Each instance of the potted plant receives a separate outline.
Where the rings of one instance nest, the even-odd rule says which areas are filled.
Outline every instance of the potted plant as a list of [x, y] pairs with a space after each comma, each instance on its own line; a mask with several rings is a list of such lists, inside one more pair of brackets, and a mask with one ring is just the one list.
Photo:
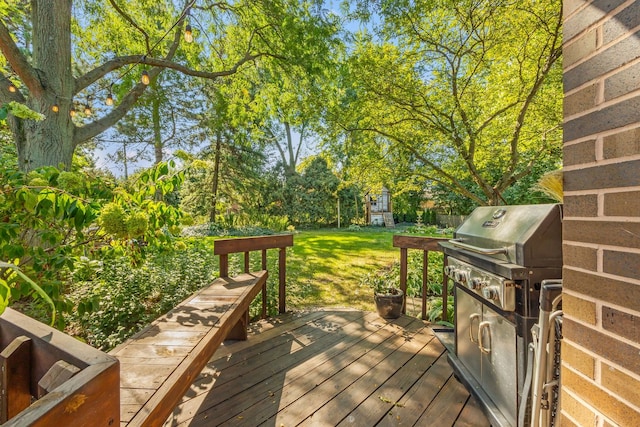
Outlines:
[[388, 319], [394, 319], [400, 317], [404, 304], [404, 292], [394, 283], [394, 279], [400, 279], [389, 274], [380, 273], [378, 274], [371, 274], [367, 276], [366, 280], [374, 292], [374, 300], [376, 304], [377, 313], [383, 318]]

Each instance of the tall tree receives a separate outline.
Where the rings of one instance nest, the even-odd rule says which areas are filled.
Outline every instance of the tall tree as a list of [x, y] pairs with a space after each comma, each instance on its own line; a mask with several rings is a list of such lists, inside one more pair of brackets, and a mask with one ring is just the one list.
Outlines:
[[[99, 1], [74, 2], [70, 0], [31, 0], [29, 9], [30, 19], [25, 19], [23, 11], [5, 0], [0, 2], [1, 10], [11, 10], [0, 21], [0, 49], [4, 58], [0, 80], [0, 102], [17, 101], [46, 116], [45, 120], [36, 122], [10, 117], [9, 124], [18, 152], [19, 168], [29, 170], [45, 165], [70, 165], [76, 147], [112, 126], [127, 113], [148, 87], [133, 77], [144, 67], [152, 80], [166, 67], [191, 76], [214, 80], [235, 74], [248, 65], [269, 58], [290, 62], [305, 61], [323, 53], [323, 22], [311, 14], [304, 4], [293, 0], [260, 1], [242, 0], [233, 3], [189, 0], [161, 1], [131, 0], [126, 5], [120, 0], [108, 0], [106, 7]], [[114, 82], [119, 101], [117, 106], [101, 115], [71, 118], [69, 113], [79, 99], [104, 98]], [[203, 48], [198, 62], [189, 63], [180, 52], [192, 48], [183, 46], [182, 32], [186, 19], [196, 19], [196, 13], [200, 16]], [[55, 104], [59, 112], [51, 111]], [[20, 26], [24, 21], [32, 24]]]
[[335, 122], [352, 135], [343, 141], [351, 143], [349, 151], [357, 165], [366, 165], [373, 171], [391, 166], [395, 174], [413, 182], [421, 180], [423, 189], [430, 183], [436, 183], [479, 204], [505, 203], [504, 192], [517, 181], [534, 172], [533, 166], [552, 151], [558, 161], [561, 140], [562, 107], [561, 58], [561, 1], [527, 2], [475, 0], [401, 0], [393, 2], [368, 2], [361, 12], [369, 13], [373, 3], [379, 19], [376, 34], [359, 34], [349, 63], [343, 103], [334, 115]]

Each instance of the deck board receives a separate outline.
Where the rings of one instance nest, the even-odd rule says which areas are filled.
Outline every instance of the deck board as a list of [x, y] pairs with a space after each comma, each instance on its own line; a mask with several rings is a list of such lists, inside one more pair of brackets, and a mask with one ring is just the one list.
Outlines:
[[267, 276], [266, 270], [255, 273], [248, 273], [232, 278], [218, 278], [208, 287], [192, 295], [128, 340], [109, 352], [120, 360], [120, 388], [123, 399], [121, 403], [121, 425], [159, 425], [180, 400], [224, 339], [249, 309], [249, 304], [262, 288]]
[[255, 323], [247, 341], [226, 342], [216, 353], [167, 420], [164, 426], [297, 426], [331, 426], [340, 425], [363, 426], [418, 426], [427, 425], [450, 426], [489, 426], [488, 422], [475, 401], [454, 377], [446, 359], [446, 351], [425, 322], [405, 316], [391, 322], [383, 320], [373, 313], [365, 313], [353, 310], [334, 310], [329, 309], [288, 315]]

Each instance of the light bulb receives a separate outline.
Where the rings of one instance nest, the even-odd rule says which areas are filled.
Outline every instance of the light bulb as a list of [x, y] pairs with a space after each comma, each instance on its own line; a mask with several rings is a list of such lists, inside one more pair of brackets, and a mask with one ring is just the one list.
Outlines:
[[85, 105], [84, 112], [85, 115], [87, 116], [91, 116], [91, 110], [89, 106], [90, 105]]
[[143, 70], [141, 76], [141, 82], [145, 85], [149, 85], [150, 83], [150, 78], [148, 73], [147, 70]]
[[71, 117], [74, 117], [76, 113], [75, 107], [71, 106], [69, 113]]
[[17, 90], [16, 86], [11, 83], [10, 83], [8, 88], [9, 92], [15, 93]]
[[56, 102], [56, 104], [53, 104], [51, 108], [54, 113], [58, 113], [59, 111], [59, 106]]
[[112, 95], [110, 92], [107, 96], [106, 100], [105, 102], [107, 106], [112, 106], [114, 104], [114, 100]]
[[193, 37], [192, 28], [190, 24], [187, 24], [185, 28], [184, 37], [185, 41], [188, 43], [194, 42], [193, 41]]

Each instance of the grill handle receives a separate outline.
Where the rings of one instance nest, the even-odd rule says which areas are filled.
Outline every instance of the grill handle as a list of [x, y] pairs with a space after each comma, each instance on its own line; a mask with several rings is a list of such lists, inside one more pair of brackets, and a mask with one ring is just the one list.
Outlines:
[[505, 247], [492, 249], [482, 248], [461, 242], [461, 241], [456, 239], [452, 239], [448, 242], [455, 246], [473, 252], [485, 255], [507, 254], [507, 248]]
[[[478, 345], [481, 352], [485, 354], [490, 354], [491, 350], [491, 335], [490, 322], [484, 321], [479, 324], [478, 335]], [[489, 340], [489, 346], [487, 347], [484, 346], [483, 332], [486, 328]]]
[[476, 313], [469, 315], [469, 338], [472, 343], [477, 344], [479, 342], [474, 339], [473, 328], [474, 321], [477, 321], [478, 325], [480, 323], [480, 319], [481, 315], [477, 313]]

